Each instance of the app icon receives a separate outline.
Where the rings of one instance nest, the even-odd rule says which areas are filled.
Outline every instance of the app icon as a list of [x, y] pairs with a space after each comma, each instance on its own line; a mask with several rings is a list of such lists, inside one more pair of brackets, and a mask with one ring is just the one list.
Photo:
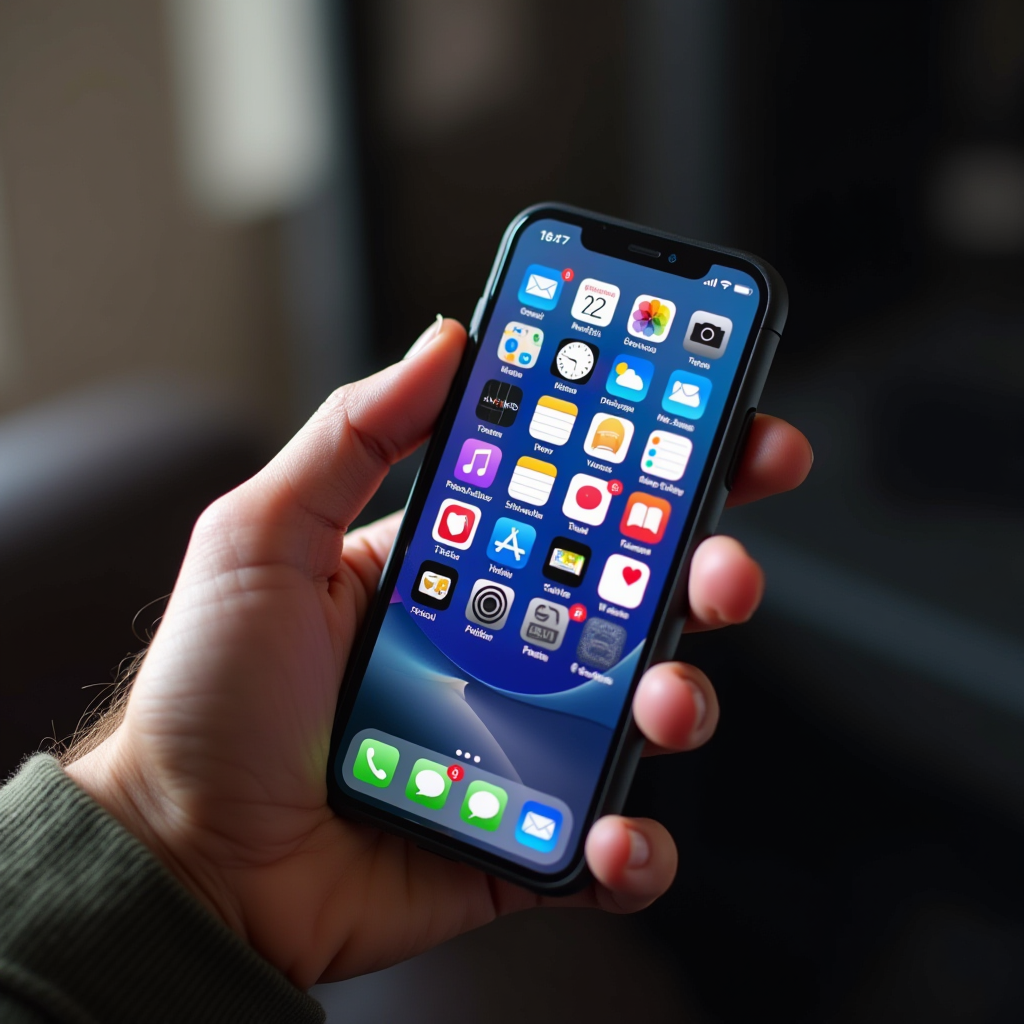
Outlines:
[[573, 383], [584, 384], [589, 381], [598, 360], [599, 350], [596, 345], [576, 339], [564, 339], [559, 345], [551, 365], [551, 373]]
[[541, 265], [533, 264], [526, 269], [518, 295], [519, 303], [548, 311], [553, 310], [557, 305], [563, 285], [562, 279], [559, 271]]
[[711, 380], [680, 370], [672, 372], [662, 400], [662, 407], [666, 412], [694, 420], [699, 419], [704, 413], [712, 388]]
[[667, 339], [676, 311], [675, 303], [649, 295], [643, 294], [636, 297], [627, 325], [628, 332], [635, 337], [659, 343]]
[[598, 413], [592, 419], [588, 433], [584, 441], [584, 449], [587, 454], [611, 463], [620, 463], [625, 459], [634, 431], [634, 426], [632, 422], [624, 418], [603, 413]]
[[458, 577], [457, 571], [449, 566], [432, 560], [426, 560], [420, 565], [417, 575], [417, 587], [412, 599], [439, 610], [444, 610], [449, 607]]
[[555, 537], [551, 544], [542, 571], [546, 577], [567, 586], [577, 586], [582, 582], [591, 558], [591, 548], [571, 538]]
[[505, 790], [481, 780], [475, 780], [469, 784], [460, 813], [462, 820], [488, 831], [495, 831], [500, 825], [507, 802], [508, 796]]
[[620, 526], [621, 533], [640, 542], [652, 544], [660, 541], [664, 535], [671, 511], [671, 506], [668, 501], [644, 492], [635, 492], [629, 497]]
[[513, 568], [522, 568], [528, 561], [536, 536], [536, 530], [532, 525], [503, 517], [498, 519], [492, 532], [488, 547], [488, 555], [493, 562]]
[[563, 820], [561, 812], [546, 805], [533, 801], [527, 801], [524, 805], [516, 828], [515, 837], [518, 843], [548, 854], [555, 849]]
[[448, 775], [446, 766], [421, 757], [414, 763], [406, 788], [406, 797], [429, 808], [438, 809], [443, 807], [447, 799], [452, 781]]
[[454, 477], [486, 488], [494, 482], [502, 456], [501, 449], [492, 444], [471, 438], [466, 440], [463, 444], [455, 464]]
[[514, 321], [507, 324], [498, 345], [498, 355], [501, 360], [512, 364], [521, 369], [531, 368], [535, 365], [540, 353], [545, 333], [538, 328]]
[[432, 532], [433, 539], [438, 542], [450, 545], [460, 550], [467, 550], [471, 545], [480, 521], [481, 512], [478, 507], [455, 499], [445, 499], [439, 509]]
[[654, 372], [654, 365], [649, 361], [635, 356], [623, 355], [618, 357], [609, 374], [606, 384], [606, 389], [610, 394], [633, 401], [640, 401], [645, 398]]
[[477, 405], [476, 414], [482, 420], [503, 427], [511, 426], [515, 420], [521, 404], [523, 395], [522, 389], [514, 385], [493, 379], [486, 382]]
[[596, 668], [606, 670], [617, 664], [621, 658], [627, 637], [627, 630], [619, 624], [601, 618], [589, 618], [584, 626], [576, 652], [577, 658]]
[[591, 525], [601, 525], [604, 521], [613, 495], [609, 487], [610, 481], [580, 473], [575, 475], [572, 479], [562, 507], [563, 513], [571, 519]]
[[379, 788], [386, 788], [392, 782], [400, 757], [399, 749], [373, 738], [367, 738], [362, 741], [352, 768], [355, 778]]
[[546, 443], [561, 446], [568, 441], [578, 413], [578, 407], [573, 403], [549, 396], [542, 396], [538, 402], [528, 430], [531, 436]]
[[551, 650], [557, 650], [561, 645], [570, 619], [568, 607], [551, 602], [544, 598], [534, 598], [530, 602], [522, 624], [520, 634], [521, 638], [529, 643]]
[[514, 589], [487, 579], [478, 579], [474, 585], [465, 612], [467, 619], [489, 629], [500, 630], [505, 626], [515, 595]]
[[641, 469], [648, 474], [672, 481], [679, 481], [685, 471], [693, 446], [689, 438], [661, 430], [655, 430], [650, 435], [641, 460]]
[[572, 316], [589, 324], [603, 327], [610, 324], [620, 297], [620, 289], [615, 285], [590, 278], [581, 281], [571, 310]]
[[598, 585], [598, 595], [605, 600], [625, 608], [634, 609], [641, 604], [650, 575], [650, 568], [646, 563], [618, 554], [612, 554], [607, 560]]
[[554, 465], [525, 455], [518, 460], [508, 487], [508, 494], [513, 498], [541, 508], [548, 500], [558, 472]]
[[734, 325], [729, 318], [704, 311], [698, 310], [691, 317], [684, 340], [684, 346], [686, 350], [709, 359], [716, 359], [724, 355]]

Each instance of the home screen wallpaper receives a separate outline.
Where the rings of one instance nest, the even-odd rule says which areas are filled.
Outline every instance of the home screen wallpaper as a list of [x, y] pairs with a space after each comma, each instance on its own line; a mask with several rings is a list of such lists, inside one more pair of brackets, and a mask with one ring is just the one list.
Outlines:
[[541, 872], [555, 874], [568, 864], [606, 757], [758, 307], [758, 288], [752, 276], [717, 265], [701, 280], [692, 280], [584, 249], [577, 226], [544, 219], [525, 226], [518, 236], [460, 408], [402, 566], [334, 766], [339, 783], [368, 800]]

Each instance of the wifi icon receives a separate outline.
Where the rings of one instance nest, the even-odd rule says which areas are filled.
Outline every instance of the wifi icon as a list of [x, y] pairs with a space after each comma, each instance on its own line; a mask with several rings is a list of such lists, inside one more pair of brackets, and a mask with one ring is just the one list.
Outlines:
[[719, 282], [723, 288], [723, 289], [727, 289], [731, 286], [732, 282], [724, 279]]

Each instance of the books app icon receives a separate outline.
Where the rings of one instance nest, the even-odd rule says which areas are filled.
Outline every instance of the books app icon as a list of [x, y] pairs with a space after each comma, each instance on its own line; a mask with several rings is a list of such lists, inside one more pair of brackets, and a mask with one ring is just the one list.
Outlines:
[[629, 498], [620, 525], [620, 530], [624, 535], [642, 543], [653, 544], [659, 542], [663, 537], [671, 511], [671, 505], [668, 501], [644, 492], [634, 492]]

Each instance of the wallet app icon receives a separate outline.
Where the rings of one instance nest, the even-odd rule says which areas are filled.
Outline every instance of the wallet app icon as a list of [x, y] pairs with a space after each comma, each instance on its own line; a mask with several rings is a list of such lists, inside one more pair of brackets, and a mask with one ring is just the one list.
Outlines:
[[533, 801], [527, 801], [524, 806], [516, 828], [515, 837], [517, 842], [543, 853], [549, 853], [555, 849], [564, 819], [559, 811], [546, 805]]

